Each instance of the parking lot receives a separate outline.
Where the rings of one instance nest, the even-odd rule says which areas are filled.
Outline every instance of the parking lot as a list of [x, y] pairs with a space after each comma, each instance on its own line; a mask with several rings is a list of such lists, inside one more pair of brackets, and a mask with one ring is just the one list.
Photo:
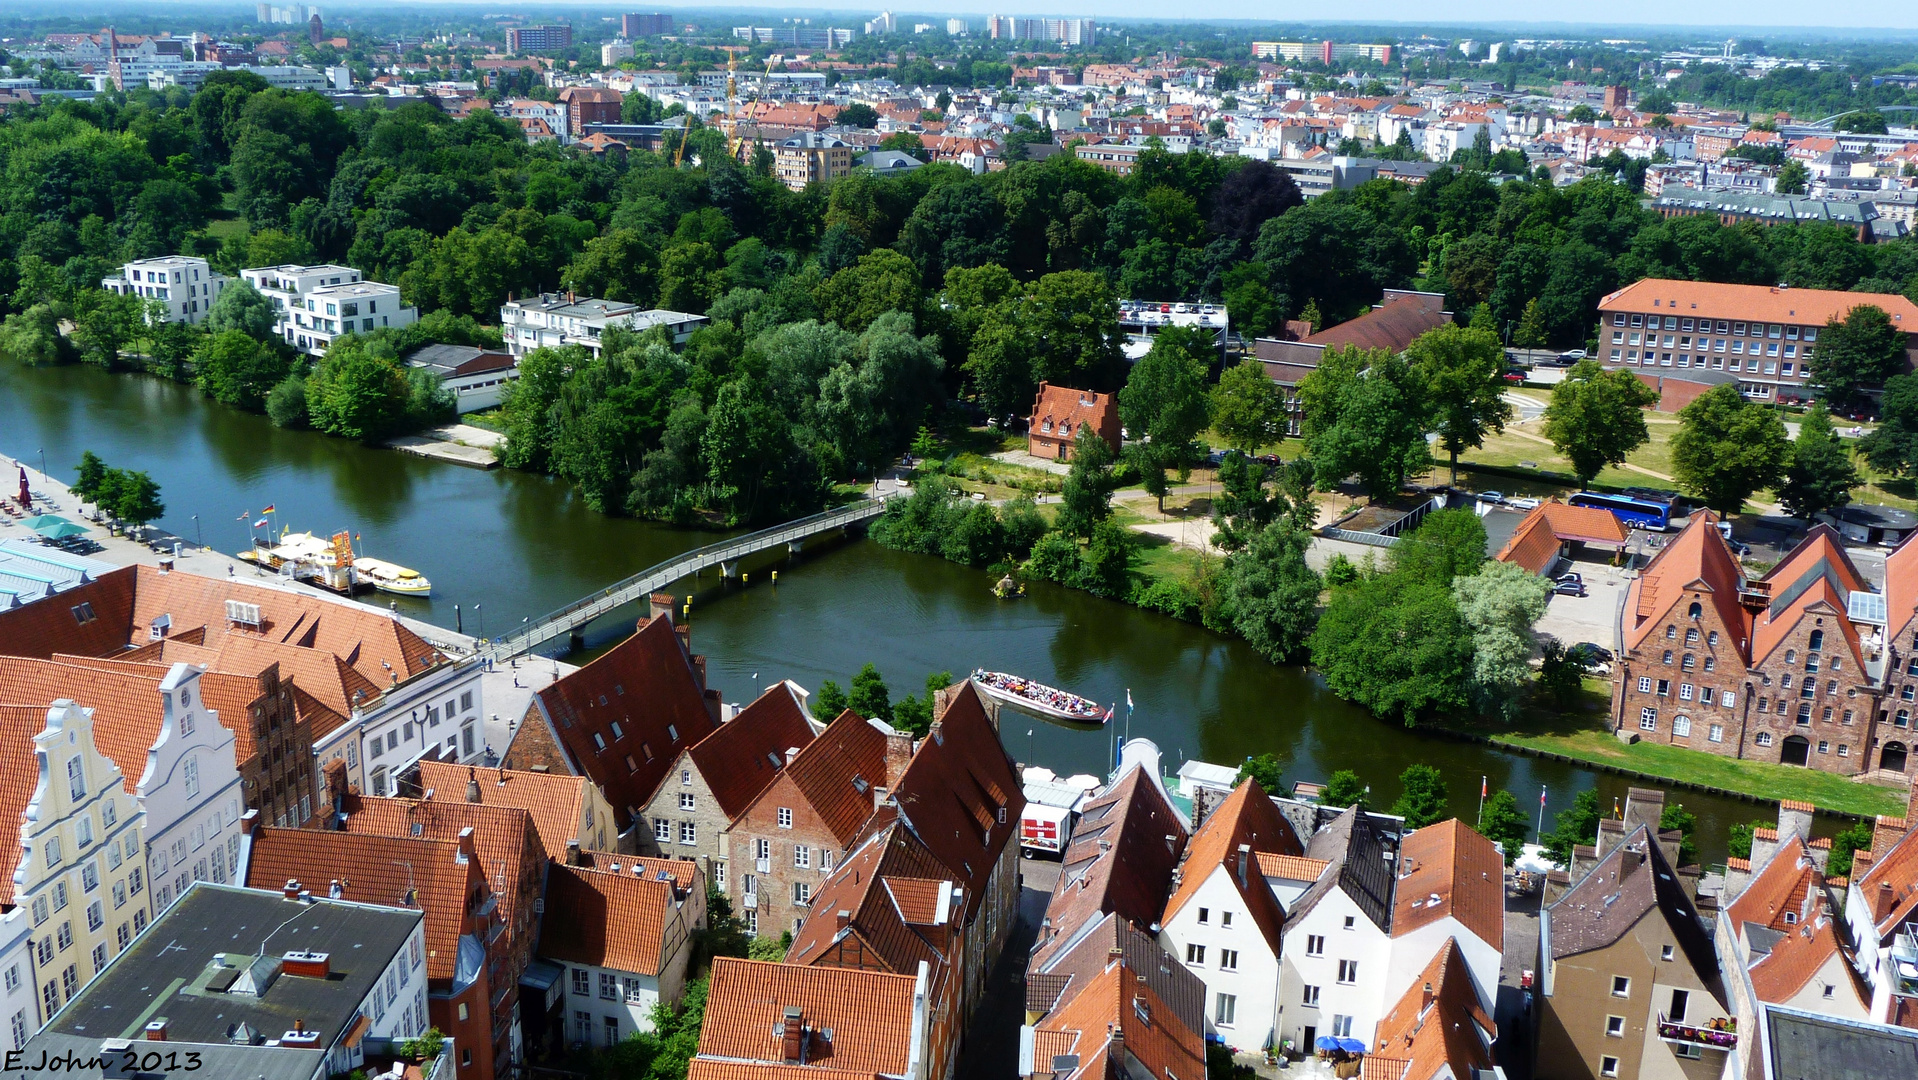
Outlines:
[[1568, 564], [1561, 562], [1558, 574], [1570, 571], [1580, 573], [1588, 594], [1582, 597], [1552, 594], [1546, 613], [1535, 627], [1539, 633], [1552, 635], [1567, 645], [1583, 642], [1592, 642], [1616, 651], [1617, 618], [1631, 575], [1600, 561], [1573, 560]]

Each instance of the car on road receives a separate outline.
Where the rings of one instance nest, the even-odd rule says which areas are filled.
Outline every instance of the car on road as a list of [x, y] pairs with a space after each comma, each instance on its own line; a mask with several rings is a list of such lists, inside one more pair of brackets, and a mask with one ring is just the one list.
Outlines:
[[1503, 381], [1516, 385], [1520, 385], [1525, 381], [1526, 377], [1525, 373], [1521, 371], [1506, 371], [1503, 376]]
[[1589, 595], [1585, 586], [1582, 582], [1575, 581], [1571, 582], [1560, 582], [1554, 585], [1553, 592], [1557, 594], [1578, 597], [1583, 597]]
[[1527, 511], [1535, 509], [1541, 505], [1540, 499], [1530, 497], [1514, 496], [1506, 499], [1505, 504], [1511, 507]]
[[1493, 490], [1478, 493], [1477, 497], [1477, 501], [1499, 505], [1505, 503], [1505, 496], [1499, 491]]

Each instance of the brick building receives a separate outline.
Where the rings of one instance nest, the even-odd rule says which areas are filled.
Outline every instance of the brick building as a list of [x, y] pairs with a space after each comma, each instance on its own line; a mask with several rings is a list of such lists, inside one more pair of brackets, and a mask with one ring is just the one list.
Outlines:
[[1918, 716], [1918, 547], [1907, 539], [1886, 560], [1885, 606], [1888, 615], [1885, 639], [1885, 665], [1878, 723], [1870, 743], [1870, 757], [1861, 767], [1876, 774], [1876, 778], [1911, 784], [1915, 720]]
[[1117, 453], [1120, 449], [1122, 433], [1115, 396], [1040, 382], [1028, 428], [1028, 452], [1034, 456], [1051, 460], [1067, 461], [1080, 430], [1088, 426]]
[[690, 653], [688, 628], [675, 626], [671, 616], [672, 596], [663, 594], [651, 597], [651, 612], [632, 636], [594, 660], [536, 693], [500, 762], [505, 769], [538, 769], [585, 776], [598, 786], [613, 809], [621, 850], [635, 850], [642, 813], [682, 750], [699, 742], [718, 727], [719, 695], [705, 687], [705, 658]]
[[912, 738], [847, 710], [810, 743], [787, 757], [783, 771], [732, 821], [722, 842], [730, 856], [734, 908], [751, 932], [776, 935], [799, 927], [813, 912], [811, 900], [876, 809], [899, 782], [912, 755]]
[[1748, 579], [1718, 530], [1716, 515], [1702, 509], [1629, 586], [1624, 612], [1624, 650], [1614, 674], [1614, 727], [1643, 739], [1700, 749], [1730, 757], [1810, 767], [1849, 776], [1865, 770], [1881, 726], [1877, 704], [1885, 664], [1883, 598], [1873, 593], [1846, 554], [1838, 535], [1826, 525], [1814, 526], [1803, 541], [1762, 578]]
[[1830, 320], [1843, 320], [1856, 306], [1878, 306], [1907, 337], [1906, 371], [1918, 354], [1918, 304], [1897, 295], [1646, 278], [1606, 296], [1598, 303], [1600, 355], [1606, 365], [1640, 369], [1699, 369], [1734, 374], [1745, 396], [1770, 401], [1782, 393], [1801, 397], [1808, 392], [1809, 364], [1819, 333]]
[[582, 135], [586, 124], [620, 122], [623, 97], [618, 91], [603, 87], [575, 87], [562, 89], [558, 95], [559, 102], [565, 106], [569, 127], [568, 134], [575, 139]]
[[1343, 347], [1380, 348], [1402, 353], [1418, 336], [1454, 321], [1452, 312], [1443, 310], [1444, 294], [1387, 288], [1376, 306], [1356, 318], [1313, 332], [1308, 322], [1289, 320], [1280, 338], [1261, 338], [1253, 340], [1254, 354], [1267, 372], [1281, 387], [1287, 406], [1287, 435], [1300, 435], [1301, 411], [1298, 401], [1298, 386], [1303, 377], [1317, 368], [1327, 350]]
[[530, 813], [547, 859], [565, 862], [570, 845], [608, 852], [616, 839], [612, 811], [597, 787], [584, 777], [542, 772], [526, 772], [434, 762], [421, 762], [420, 784], [428, 799], [470, 801], [492, 806], [520, 807]]
[[730, 879], [725, 831], [787, 764], [788, 754], [806, 747], [815, 734], [791, 685], [782, 681], [697, 744], [682, 750], [641, 815], [647, 827], [637, 830], [638, 850], [648, 856], [709, 860], [713, 883], [724, 891]]
[[926, 1046], [930, 1021], [927, 999], [928, 975], [923, 969], [910, 975], [855, 969], [784, 964], [721, 957], [714, 959], [706, 1011], [695, 1056], [688, 1069], [688, 1080], [804, 1080], [809, 1077], [924, 1077], [930, 1080]]

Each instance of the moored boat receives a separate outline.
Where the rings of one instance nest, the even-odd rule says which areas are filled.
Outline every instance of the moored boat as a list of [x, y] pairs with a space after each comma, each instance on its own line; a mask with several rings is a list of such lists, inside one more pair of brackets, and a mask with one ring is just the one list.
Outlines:
[[428, 595], [431, 590], [430, 580], [413, 570], [381, 560], [364, 557], [355, 560], [353, 566], [357, 574], [381, 591], [403, 595]]
[[1000, 702], [1042, 717], [1068, 723], [1099, 725], [1111, 720], [1112, 709], [1099, 706], [1096, 702], [1019, 676], [979, 669], [973, 672], [971, 678], [980, 692]]

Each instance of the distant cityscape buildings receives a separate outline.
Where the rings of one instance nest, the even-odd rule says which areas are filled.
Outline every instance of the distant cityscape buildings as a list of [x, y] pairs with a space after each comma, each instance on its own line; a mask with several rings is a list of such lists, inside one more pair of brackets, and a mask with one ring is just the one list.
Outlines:
[[1096, 21], [1090, 18], [1037, 18], [993, 15], [987, 21], [989, 36], [997, 40], [1049, 41], [1071, 46], [1089, 46], [1096, 43]]
[[256, 20], [260, 23], [294, 25], [308, 24], [310, 20], [318, 17], [320, 9], [316, 6], [301, 4], [278, 5], [267, 3], [259, 3], [256, 7]]
[[791, 44], [803, 48], [830, 49], [842, 47], [849, 44], [855, 32], [848, 28], [816, 28], [799, 24], [776, 28], [742, 26], [731, 29], [734, 38], [751, 42]]
[[543, 25], [537, 26], [507, 28], [507, 52], [515, 56], [531, 52], [544, 52], [568, 48], [572, 45], [573, 33], [571, 25]]
[[621, 36], [629, 40], [644, 37], [668, 34], [673, 29], [673, 18], [665, 13], [656, 13], [642, 14], [634, 13], [621, 15]]
[[1383, 64], [1390, 64], [1395, 47], [1388, 44], [1366, 44], [1336, 43], [1331, 41], [1311, 42], [1266, 42], [1256, 41], [1252, 43], [1253, 58], [1273, 60], [1315, 60], [1328, 64], [1337, 60], [1358, 59], [1374, 60]]

